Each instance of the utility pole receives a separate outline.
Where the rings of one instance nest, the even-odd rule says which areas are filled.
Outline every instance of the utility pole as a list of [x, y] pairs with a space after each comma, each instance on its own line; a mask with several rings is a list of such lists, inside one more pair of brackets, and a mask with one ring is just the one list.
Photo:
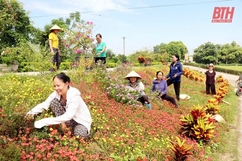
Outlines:
[[125, 38], [127, 37], [123, 37], [123, 53], [125, 56]]

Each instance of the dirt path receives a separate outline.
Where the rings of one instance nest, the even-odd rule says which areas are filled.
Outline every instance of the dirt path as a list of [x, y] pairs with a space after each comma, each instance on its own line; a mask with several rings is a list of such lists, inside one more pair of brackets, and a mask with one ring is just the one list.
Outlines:
[[[238, 142], [238, 155], [239, 161], [242, 161], [242, 100], [241, 96], [240, 99], [238, 96], [239, 102], [238, 112], [237, 123], [238, 121], [237, 127], [239, 135]], [[238, 75], [234, 75], [220, 72], [216, 72], [217, 74], [215, 75], [219, 76], [217, 75], [222, 75], [224, 78], [228, 80], [231, 85], [235, 88], [235, 92], [236, 91], [236, 87], [235, 83], [236, 81], [239, 77]], [[197, 68], [199, 67], [187, 66], [185, 65], [182, 67], [187, 68], [199, 71], [199, 72], [203, 72], [203, 74], [206, 70], [207, 69]]]

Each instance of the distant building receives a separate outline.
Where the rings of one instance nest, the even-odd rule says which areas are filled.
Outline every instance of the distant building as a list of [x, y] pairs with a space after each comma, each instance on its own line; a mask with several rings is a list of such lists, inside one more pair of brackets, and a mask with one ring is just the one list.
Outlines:
[[186, 54], [185, 55], [184, 62], [193, 62], [193, 56], [191, 54], [190, 57], [188, 53]]
[[189, 61], [189, 57], [188, 53], [186, 54], [185, 55], [184, 62], [188, 62]]
[[191, 55], [190, 57], [189, 55], [188, 62], [193, 62], [193, 56]]

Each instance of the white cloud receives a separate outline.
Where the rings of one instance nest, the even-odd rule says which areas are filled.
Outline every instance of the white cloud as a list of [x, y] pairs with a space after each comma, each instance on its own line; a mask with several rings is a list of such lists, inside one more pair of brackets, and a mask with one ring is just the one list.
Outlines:
[[43, 15], [44, 14], [52, 15], [53, 14], [67, 14], [71, 12], [79, 11], [80, 13], [85, 12], [99, 11], [99, 12], [107, 10], [117, 10], [124, 11], [127, 7], [125, 6], [129, 5], [129, 1], [127, 0], [77, 0], [48, 0], [50, 1], [45, 0], [41, 1], [37, 0], [19, 0], [24, 4], [24, 8], [27, 10], [34, 10], [41, 11]]
[[42, 1], [32, 0], [33, 1], [26, 0], [22, 0], [20, 1], [24, 4], [24, 8], [28, 11], [34, 11], [40, 13], [41, 11], [41, 15], [33, 15], [36, 16], [44, 16], [43, 14], [47, 15], [48, 13], [48, 15], [65, 14], [69, 14], [71, 11], [71, 9], [62, 7], [61, 5], [57, 3], [58, 4], [53, 3], [53, 1], [46, 2]]
[[34, 7], [37, 9], [49, 14], [66, 14], [71, 12], [71, 10], [67, 8], [63, 9], [65, 8], [60, 8], [56, 6], [57, 7], [54, 7], [45, 3], [37, 2], [38, 4]]
[[[67, 15], [72, 12], [76, 12], [77, 11], [81, 13], [90, 12], [90, 13], [95, 12], [103, 13], [102, 12], [102, 11], [113, 10], [125, 12], [131, 12], [125, 8], [129, 6], [131, 6], [130, 1], [126, 0], [75, 0], [51, 0], [47, 1], [33, 0], [19, 0], [24, 4], [24, 8], [28, 11], [35, 11], [35, 15], [31, 15], [34, 16], [57, 15], [62, 15], [67, 14]], [[41, 15], [36, 15], [36, 13], [38, 13]]]

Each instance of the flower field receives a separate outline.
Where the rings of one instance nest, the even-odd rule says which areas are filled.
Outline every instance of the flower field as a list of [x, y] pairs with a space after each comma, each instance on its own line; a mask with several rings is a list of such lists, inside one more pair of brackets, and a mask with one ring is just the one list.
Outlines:
[[[157, 70], [161, 70], [165, 73], [168, 73], [168, 66], [142, 67], [134, 68], [128, 65], [122, 65], [112, 72], [108, 72], [102, 67], [98, 67], [90, 71], [85, 71], [78, 69], [69, 72], [68, 74], [72, 79], [72, 85], [78, 88], [82, 92], [82, 97], [90, 109], [93, 120], [90, 137], [84, 140], [67, 133], [62, 132], [58, 125], [39, 129], [33, 128], [33, 119], [37, 120], [44, 117], [52, 117], [51, 111], [45, 111], [36, 118], [29, 119], [24, 118], [26, 112], [46, 98], [53, 91], [52, 84], [52, 78], [55, 73], [47, 74], [43, 76], [28, 76], [6, 75], [0, 77], [0, 147], [0, 160], [41, 161], [39, 160], [74, 161], [85, 160], [96, 161], [100, 160], [119, 161], [127, 160], [134, 161], [163, 161], [180, 160], [200, 161], [215, 160], [219, 158], [219, 154], [226, 150], [220, 147], [228, 143], [224, 140], [224, 136], [229, 130], [227, 124], [217, 123], [211, 116], [215, 114], [219, 114], [223, 116], [228, 123], [234, 123], [237, 109], [237, 101], [231, 102], [236, 97], [227, 81], [220, 76], [216, 82], [217, 96], [205, 95], [204, 74], [185, 69], [182, 77], [181, 92], [189, 95], [192, 98], [188, 100], [180, 100], [178, 109], [174, 108], [169, 102], [158, 99], [154, 94], [150, 93], [151, 85]], [[152, 110], [149, 110], [138, 102], [132, 99], [132, 95], [128, 94], [124, 87], [127, 82], [123, 77], [133, 69], [143, 77], [142, 81], [145, 85], [145, 91], [149, 98], [152, 105]], [[173, 85], [168, 88], [168, 94], [174, 97]], [[233, 103], [229, 107], [221, 101], [224, 99]]]

